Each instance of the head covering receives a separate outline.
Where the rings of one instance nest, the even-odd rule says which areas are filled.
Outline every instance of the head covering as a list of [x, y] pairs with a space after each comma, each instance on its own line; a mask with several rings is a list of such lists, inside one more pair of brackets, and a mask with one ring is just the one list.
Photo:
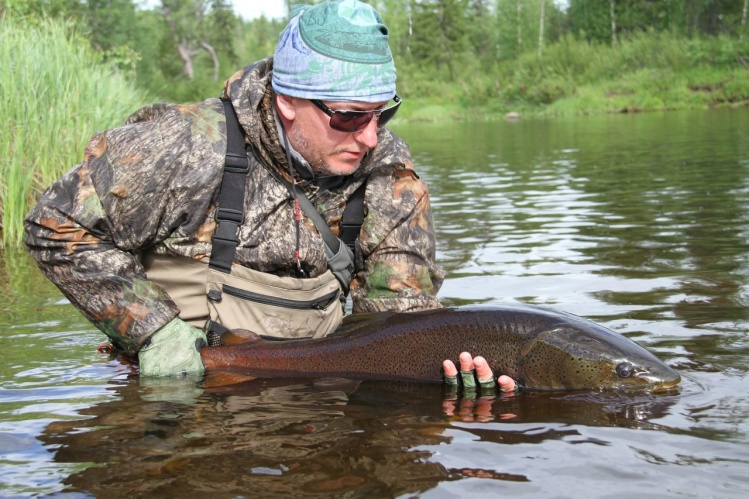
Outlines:
[[336, 101], [382, 102], [392, 99], [395, 94], [395, 69], [391, 52], [388, 43], [388, 29], [382, 22], [381, 15], [370, 6], [357, 0], [330, 0], [313, 6], [297, 6], [292, 13], [292, 18], [281, 36], [274, 55], [272, 85], [276, 93], [300, 98]]

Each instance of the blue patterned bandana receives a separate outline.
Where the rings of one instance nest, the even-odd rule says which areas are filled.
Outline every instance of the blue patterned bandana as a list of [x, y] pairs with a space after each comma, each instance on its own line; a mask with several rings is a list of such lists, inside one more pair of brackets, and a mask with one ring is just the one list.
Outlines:
[[395, 96], [395, 69], [391, 52], [388, 43], [388, 29], [382, 22], [381, 16], [370, 6], [357, 0], [330, 0], [314, 6], [297, 6], [292, 13], [292, 18], [280, 37], [274, 56], [272, 86], [276, 93], [300, 98], [333, 101], [354, 101], [371, 103], [388, 101]]

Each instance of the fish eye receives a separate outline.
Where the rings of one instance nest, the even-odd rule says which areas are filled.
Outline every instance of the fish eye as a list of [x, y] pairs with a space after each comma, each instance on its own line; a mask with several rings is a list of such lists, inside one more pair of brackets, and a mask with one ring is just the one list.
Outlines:
[[629, 378], [634, 374], [635, 370], [633, 365], [626, 362], [624, 362], [616, 366], [615, 370], [617, 375], [621, 378]]

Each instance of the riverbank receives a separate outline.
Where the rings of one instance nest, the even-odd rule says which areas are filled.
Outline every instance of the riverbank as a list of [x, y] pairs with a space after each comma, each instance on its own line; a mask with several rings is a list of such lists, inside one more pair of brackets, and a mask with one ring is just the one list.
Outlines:
[[479, 70], [468, 71], [456, 81], [442, 81], [439, 74], [404, 64], [404, 70], [399, 73], [399, 89], [408, 99], [398, 117], [410, 121], [487, 120], [503, 118], [509, 113], [546, 117], [631, 112], [663, 111], [749, 105], [749, 40], [741, 40], [722, 36], [689, 38], [668, 33], [638, 33], [613, 45], [589, 42], [566, 37], [547, 47], [543, 54], [527, 53], [516, 59], [503, 62], [491, 71]]
[[[572, 95], [545, 105], [530, 105], [526, 103], [488, 102], [482, 106], [466, 107], [459, 104], [435, 103], [427, 99], [410, 98], [407, 104], [399, 111], [398, 120], [407, 123], [461, 121], [491, 121], [505, 119], [512, 120], [527, 117], [542, 118], [619, 113], [656, 112], [696, 109], [711, 109], [727, 107], [749, 107], [749, 94], [743, 87], [749, 79], [749, 71], [737, 71], [723, 73], [716, 78], [693, 78], [688, 75], [676, 75], [654, 70], [646, 70], [619, 80], [576, 87]], [[652, 83], [652, 88], [656, 88], [665, 77], [671, 81], [666, 92], [652, 91], [645, 83]]]

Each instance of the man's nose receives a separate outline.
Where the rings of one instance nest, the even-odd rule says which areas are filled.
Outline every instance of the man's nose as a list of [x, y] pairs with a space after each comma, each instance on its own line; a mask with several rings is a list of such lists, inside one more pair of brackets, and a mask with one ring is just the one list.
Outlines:
[[377, 135], [378, 129], [378, 121], [376, 117], [372, 117], [374, 118], [367, 124], [365, 128], [354, 134], [356, 140], [367, 147], [367, 148], [372, 149], [376, 146], [378, 139]]

